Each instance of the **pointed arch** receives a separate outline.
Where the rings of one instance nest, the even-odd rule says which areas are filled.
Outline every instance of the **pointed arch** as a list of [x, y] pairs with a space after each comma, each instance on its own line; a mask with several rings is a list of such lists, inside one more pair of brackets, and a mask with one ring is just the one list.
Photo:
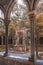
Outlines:
[[0, 8], [4, 14], [4, 18], [5, 16], [6, 12], [5, 14], [6, 11], [4, 7], [2, 7], [4, 6], [0, 4]]

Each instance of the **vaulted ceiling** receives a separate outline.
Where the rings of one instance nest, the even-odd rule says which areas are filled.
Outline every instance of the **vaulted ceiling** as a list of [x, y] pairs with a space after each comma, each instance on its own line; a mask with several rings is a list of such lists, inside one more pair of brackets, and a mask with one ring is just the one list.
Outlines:
[[[0, 0], [0, 4], [4, 6], [8, 5], [10, 1], [14, 1], [14, 0]], [[33, 1], [33, 3], [35, 3], [35, 1], [37, 1], [37, 0], [26, 0], [27, 2], [29, 2], [28, 4], [32, 4], [32, 1]], [[15, 0], [16, 1], [16, 0]], [[24, 0], [25, 1], [25, 0]]]
[[7, 5], [8, 4], [10, 0], [0, 0], [0, 4], [5, 5]]
[[8, 5], [11, 0], [0, 0], [0, 6], [1, 6], [6, 9]]

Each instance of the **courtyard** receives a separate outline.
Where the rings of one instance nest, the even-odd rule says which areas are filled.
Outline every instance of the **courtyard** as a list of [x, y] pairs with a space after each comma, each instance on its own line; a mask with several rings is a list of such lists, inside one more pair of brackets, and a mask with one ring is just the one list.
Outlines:
[[43, 65], [43, 0], [0, 0], [0, 65]]

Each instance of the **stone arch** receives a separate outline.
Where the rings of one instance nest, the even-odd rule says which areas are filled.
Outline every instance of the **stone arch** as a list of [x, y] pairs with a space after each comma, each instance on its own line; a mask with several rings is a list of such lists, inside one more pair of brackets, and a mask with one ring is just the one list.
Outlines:
[[[8, 15], [7, 14], [9, 20], [11, 12], [17, 1], [16, 2], [15, 0], [11, 2], [7, 13]], [[27, 4], [29, 5], [28, 0], [23, 1], [25, 2], [26, 1]], [[28, 6], [27, 6], [28, 8], [30, 7]]]
[[9, 17], [10, 14], [11, 9], [12, 11], [13, 5], [16, 3], [14, 1], [16, 0], [11, 0], [8, 5], [6, 10], [5, 19], [6, 17], [9, 21], [10, 15]]
[[5, 16], [6, 12], [5, 14], [6, 11], [4, 7], [0, 4], [0, 8], [4, 14], [4, 18]]
[[[36, 6], [38, 2], [38, 0], [28, 0], [30, 1], [27, 0], [28, 6], [29, 4], [28, 8], [29, 6], [29, 12], [35, 10]], [[8, 19], [10, 18], [10, 15], [11, 11], [16, 3], [16, 1], [14, 0], [15, 1], [10, 1], [9, 5], [8, 6], [7, 13], [6, 11]], [[25, 1], [26, 1], [26, 0], [25, 0]]]
[[5, 19], [5, 15], [6, 13], [4, 12], [6, 12], [4, 7], [1, 5], [0, 6], [0, 10], [1, 10], [4, 17], [4, 18], [1, 18], [0, 17], [1, 22], [3, 19], [4, 26], [5, 24], [4, 19]]
[[4, 7], [0, 4], [0, 9], [2, 12], [3, 17], [0, 17], [0, 35], [2, 39], [2, 44], [4, 44], [4, 40], [3, 42], [5, 31], [5, 21], [4, 23], [5, 16], [6, 12], [5, 14], [6, 11]]
[[[14, 3], [14, 0], [12, 4], [8, 9], [10, 10], [7, 11], [8, 15], [7, 15], [10, 20], [9, 16], [10, 18], [10, 13], [13, 7]], [[33, 5], [34, 5], [36, 0], [33, 0]], [[32, 11], [36, 8], [34, 7], [30, 10]], [[33, 49], [32, 56], [34, 56], [34, 53], [33, 55], [34, 51]], [[30, 16], [33, 17], [34, 20], [34, 15]], [[32, 21], [33, 21], [33, 20], [32, 19]], [[34, 38], [33, 37], [33, 39], [34, 39]], [[33, 40], [33, 42], [34, 42], [34, 41]], [[34, 46], [33, 45], [33, 47], [34, 47]]]
[[[23, 41], [23, 43], [26, 41], [28, 45], [27, 36], [25, 36], [25, 41]], [[28, 21], [26, 21], [26, 26], [30, 26], [28, 25]], [[23, 33], [23, 35], [25, 34], [23, 32], [20, 32], [20, 30], [19, 31], [21, 35]], [[18, 37], [15, 35], [15, 39], [16, 39], [16, 36], [17, 38], [19, 37], [19, 33], [17, 33], [18, 34]], [[24, 30], [26, 32], [28, 33], [28, 29]], [[23, 31], [23, 29], [25, 29], [25, 28], [21, 28], [22, 31]], [[21, 38], [22, 41], [22, 37], [20, 36], [20, 38], [19, 38], [20, 41], [20, 38]], [[17, 41], [15, 40], [15, 42], [13, 41], [13, 44]], [[14, 10], [11, 9], [11, 12], [10, 13]], [[24, 40], [24, 36], [23, 36], [23, 40]], [[22, 10], [21, 10], [21, 13], [22, 13]], [[15, 33], [16, 33], [16, 30], [15, 30]], [[25, 10], [25, 8], [23, 10]], [[26, 9], [28, 9], [28, 8], [26, 8]], [[22, 25], [21, 27], [23, 27]], [[13, 31], [12, 28], [11, 29]], [[29, 42], [30, 44], [31, 42]], [[27, 7], [27, 4], [26, 7]], [[12, 6], [15, 7], [15, 6]], [[23, 14], [22, 17], [23, 17]], [[12, 23], [11, 23], [12, 26]], [[24, 44], [21, 44], [24, 45]], [[26, 11], [27, 12], [27, 10]], [[24, 11], [23, 12], [24, 13]], [[25, 16], [25, 14], [24, 15]], [[14, 37], [13, 38], [14, 39]], [[21, 5], [22, 6], [22, 5]], [[21, 8], [20, 9], [21, 9]], [[15, 11], [14, 11], [15, 12]], [[27, 14], [28, 15], [28, 14]], [[26, 17], [27, 17], [27, 16]], [[26, 20], [27, 20], [27, 19]], [[23, 25], [23, 24], [22, 24]], [[14, 26], [14, 25], [13, 25]], [[14, 27], [13, 27], [14, 28]], [[17, 28], [17, 27], [16, 27]], [[20, 27], [19, 27], [20, 28]], [[10, 35], [11, 36], [11, 35]], [[13, 35], [14, 36], [14, 35]], [[17, 39], [18, 40], [18, 39]], [[22, 42], [21, 42], [22, 43]], [[10, 47], [9, 48], [10, 48]]]

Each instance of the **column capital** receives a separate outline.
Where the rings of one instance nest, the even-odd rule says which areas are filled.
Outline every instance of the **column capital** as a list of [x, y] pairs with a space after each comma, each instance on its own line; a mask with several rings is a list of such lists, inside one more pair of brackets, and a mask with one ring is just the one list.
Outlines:
[[33, 13], [32, 12], [29, 16], [30, 21], [36, 20], [35, 19], [35, 14]]
[[6, 19], [5, 17], [4, 21], [6, 26], [8, 26], [11, 21], [9, 20], [11, 19]]

